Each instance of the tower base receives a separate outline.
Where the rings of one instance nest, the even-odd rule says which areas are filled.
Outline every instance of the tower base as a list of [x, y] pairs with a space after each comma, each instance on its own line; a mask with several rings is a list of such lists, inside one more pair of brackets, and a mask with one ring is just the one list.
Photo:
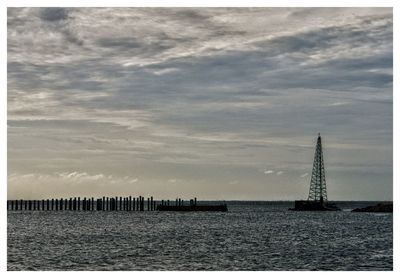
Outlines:
[[288, 210], [299, 211], [339, 211], [342, 210], [335, 205], [336, 204], [331, 203], [315, 201], [301, 200], [296, 200], [295, 203], [295, 208], [291, 208]]

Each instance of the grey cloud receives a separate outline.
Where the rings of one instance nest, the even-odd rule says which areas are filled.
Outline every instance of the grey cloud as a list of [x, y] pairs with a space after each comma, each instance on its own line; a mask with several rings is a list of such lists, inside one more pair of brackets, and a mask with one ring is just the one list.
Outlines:
[[[137, 8], [95, 9], [13, 9], [8, 9], [8, 102], [9, 170], [15, 172], [52, 172], [111, 173], [116, 176], [140, 176], [140, 185], [163, 193], [162, 183], [174, 176], [181, 181], [179, 190], [201, 186], [213, 192], [224, 189], [222, 185], [234, 180], [242, 181], [268, 196], [283, 193], [269, 184], [265, 185], [265, 175], [256, 170], [263, 167], [270, 169], [284, 169], [284, 176], [269, 175], [270, 182], [284, 187], [283, 178], [293, 181], [309, 170], [313, 152], [313, 136], [320, 131], [326, 139], [327, 168], [332, 170], [331, 179], [350, 184], [358, 183], [357, 176], [362, 182], [381, 179], [386, 193], [390, 191], [390, 181], [381, 177], [391, 172], [392, 124], [393, 35], [391, 9], [145, 9]], [[245, 194], [238, 185], [235, 195]]]
[[43, 20], [52, 22], [57, 21], [67, 20], [68, 18], [68, 11], [64, 8], [45, 8], [40, 11], [40, 18]]

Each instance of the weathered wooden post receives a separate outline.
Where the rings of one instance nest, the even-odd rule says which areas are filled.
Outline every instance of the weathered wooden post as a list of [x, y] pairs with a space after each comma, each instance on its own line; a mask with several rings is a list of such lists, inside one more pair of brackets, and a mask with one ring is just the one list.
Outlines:
[[62, 212], [64, 205], [64, 200], [62, 197], [60, 200], [60, 209]]
[[167, 206], [170, 206], [170, 200], [167, 200]]
[[175, 206], [178, 206], [178, 197], [175, 202]]
[[58, 199], [55, 199], [55, 210], [58, 210]]
[[132, 211], [132, 196], [129, 196], [128, 199], [128, 211]]
[[51, 199], [51, 210], [54, 210], [54, 199]]
[[69, 210], [72, 211], [72, 197], [70, 197], [69, 202]]
[[144, 197], [142, 197], [141, 207], [141, 211], [144, 211]]
[[105, 209], [105, 205], [106, 205], [105, 201], [105, 197], [103, 195], [102, 202], [102, 208], [103, 212]]
[[150, 210], [153, 211], [154, 209], [153, 196], [151, 196], [150, 199]]
[[92, 196], [91, 201], [91, 209], [94, 210], [94, 199]]
[[98, 198], [96, 200], [96, 210], [99, 211], [101, 210], [101, 200], [102, 199]]
[[50, 201], [48, 198], [46, 201], [46, 210], [49, 211], [50, 209]]
[[80, 201], [80, 197], [78, 197], [77, 200], [77, 210], [79, 211], [80, 210], [80, 206], [81, 202]]
[[197, 206], [197, 197], [195, 197], [194, 200], [194, 206]]
[[133, 202], [132, 205], [132, 210], [135, 211], [136, 211], [136, 201], [135, 203], [136, 198], [133, 197], [132, 202]]

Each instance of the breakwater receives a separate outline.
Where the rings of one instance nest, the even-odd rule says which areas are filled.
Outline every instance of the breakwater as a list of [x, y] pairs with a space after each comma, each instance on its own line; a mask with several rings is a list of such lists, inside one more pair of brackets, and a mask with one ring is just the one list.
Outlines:
[[71, 211], [157, 211], [227, 211], [225, 204], [225, 210], [220, 210], [221, 205], [197, 206], [197, 198], [186, 201], [180, 198], [176, 198], [174, 201], [168, 200], [155, 200], [153, 196], [146, 198], [142, 196], [134, 197], [130, 196], [126, 197], [104, 197], [100, 198], [75, 197], [56, 199], [28, 200], [18, 199], [20, 200], [7, 200], [7, 210], [16, 211], [64, 211], [62, 210]]

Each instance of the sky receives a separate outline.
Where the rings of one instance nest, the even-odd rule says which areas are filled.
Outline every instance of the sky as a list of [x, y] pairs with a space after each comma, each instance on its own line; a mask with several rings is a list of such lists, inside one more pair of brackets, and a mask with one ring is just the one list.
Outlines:
[[317, 135], [321, 132], [329, 200], [391, 200], [393, 191], [393, 29], [392, 8], [59, 8], [8, 8], [7, 29], [7, 68], [8, 198], [43, 198], [152, 195], [157, 199], [193, 198], [212, 200], [290, 200], [307, 198]]

